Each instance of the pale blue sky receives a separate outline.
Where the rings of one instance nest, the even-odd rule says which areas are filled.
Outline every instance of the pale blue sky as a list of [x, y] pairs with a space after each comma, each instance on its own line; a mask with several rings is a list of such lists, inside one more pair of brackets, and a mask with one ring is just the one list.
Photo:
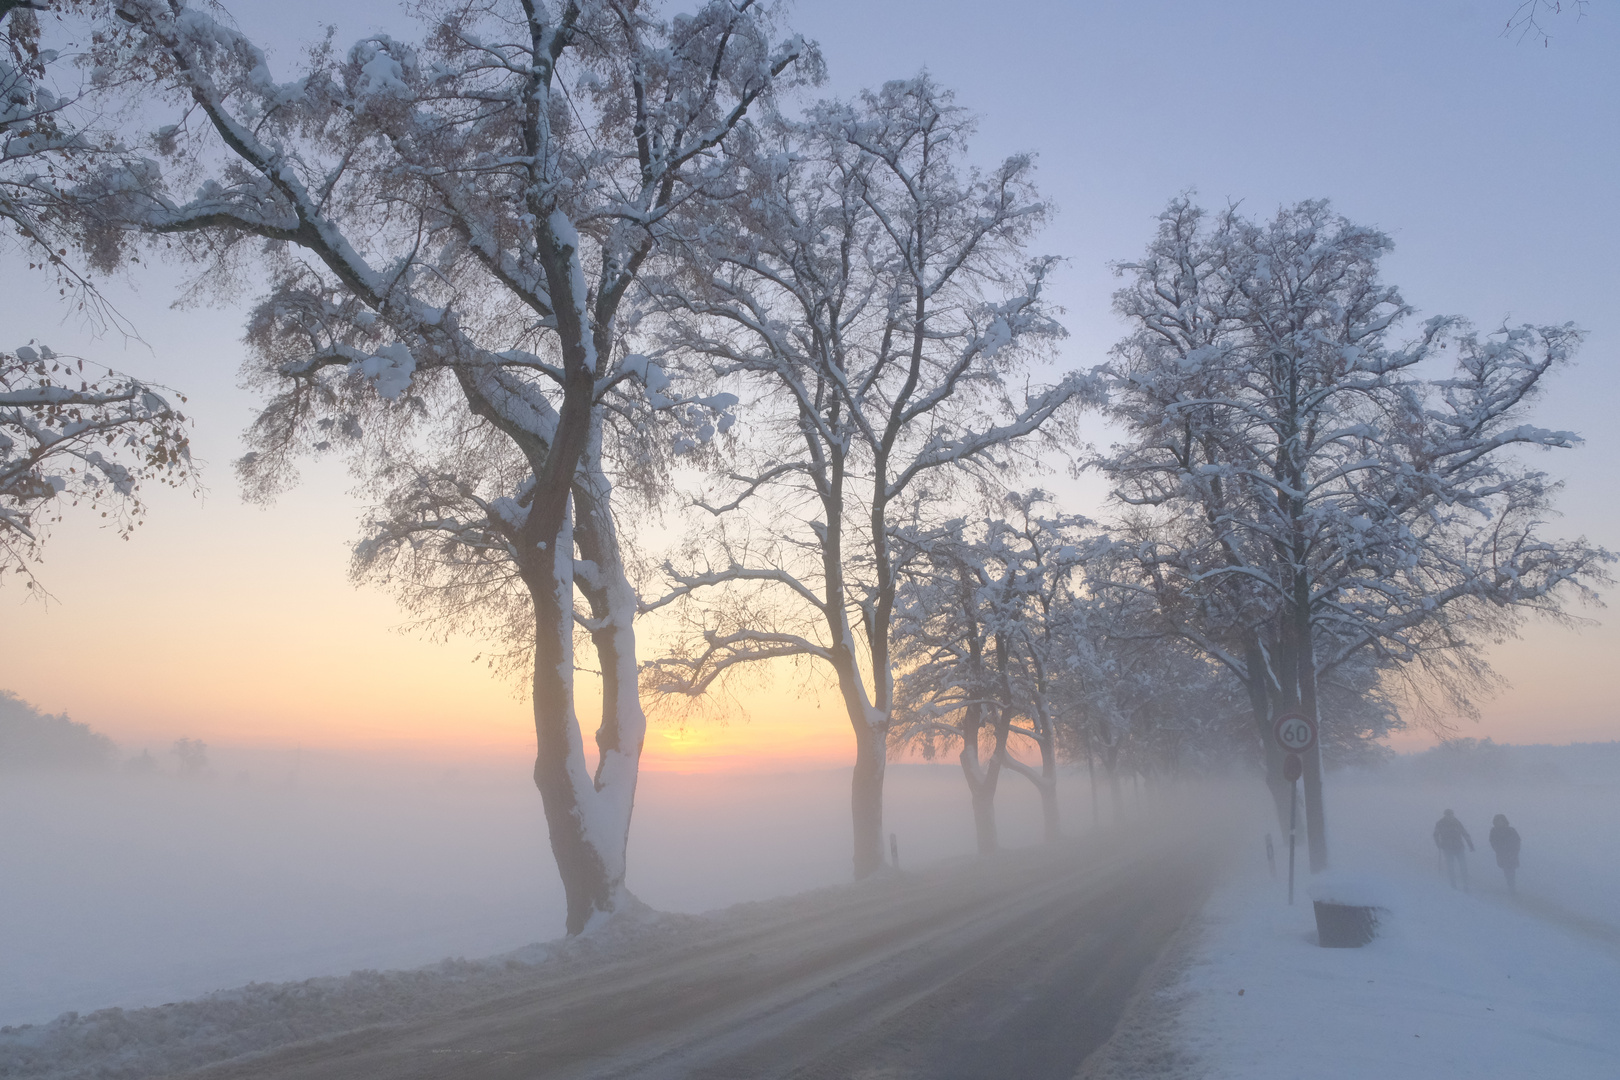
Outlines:
[[[982, 118], [978, 150], [985, 161], [1023, 149], [1038, 152], [1043, 189], [1061, 210], [1040, 247], [1070, 259], [1055, 288], [1072, 335], [1064, 359], [1074, 367], [1098, 364], [1121, 331], [1108, 306], [1115, 283], [1107, 264], [1140, 253], [1166, 200], [1189, 188], [1209, 207], [1240, 199], [1256, 215], [1301, 198], [1328, 197], [1350, 218], [1391, 232], [1398, 245], [1385, 271], [1423, 315], [1459, 312], [1488, 328], [1503, 320], [1575, 321], [1591, 332], [1577, 368], [1558, 378], [1537, 419], [1586, 434], [1588, 445], [1538, 462], [1569, 481], [1558, 529], [1620, 548], [1620, 425], [1613, 416], [1620, 399], [1620, 260], [1613, 249], [1620, 240], [1620, 11], [1598, 0], [1584, 19], [1554, 18], [1550, 48], [1500, 35], [1518, 0], [1332, 2], [965, 3], [960, 0], [799, 0], [789, 21], [825, 49], [833, 94], [928, 70]], [[147, 280], [139, 299], [117, 288], [155, 352], [81, 341], [80, 350], [191, 391], [200, 453], [211, 462], [209, 510], [175, 507], [171, 521], [199, 546], [289, 542], [294, 533], [329, 589], [339, 586], [356, 517], [340, 468], [313, 467], [310, 487], [268, 513], [240, 508], [229, 468], [253, 398], [236, 387], [241, 318], [234, 312], [170, 313], [168, 274]], [[1490, 707], [1480, 734], [1530, 742], [1533, 718], [1549, 718], [1548, 738], [1620, 738], [1619, 632], [1605, 628], [1580, 635], [1545, 629], [1500, 655], [1500, 666], [1519, 686]], [[378, 27], [410, 36], [394, 4], [239, 0], [229, 5], [249, 32], [273, 35], [282, 58], [335, 17], [340, 43]], [[109, 539], [64, 527], [47, 578], [64, 601], [55, 614], [25, 616], [42, 654], [74, 637], [92, 605], [87, 584], [98, 575], [158, 573], [106, 562]], [[0, 299], [0, 319], [13, 328], [34, 324], [46, 299], [24, 287]], [[35, 335], [62, 349], [80, 335], [51, 318]], [[97, 705], [34, 694], [41, 704], [93, 719]], [[369, 597], [366, 617], [376, 620], [388, 603]], [[34, 688], [55, 686], [42, 670]]]

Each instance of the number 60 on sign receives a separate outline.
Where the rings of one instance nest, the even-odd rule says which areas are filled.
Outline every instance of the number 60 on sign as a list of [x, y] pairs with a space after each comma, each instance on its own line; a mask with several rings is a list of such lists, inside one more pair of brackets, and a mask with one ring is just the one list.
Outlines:
[[1286, 752], [1298, 754], [1307, 751], [1315, 744], [1317, 737], [1317, 728], [1314, 721], [1300, 713], [1286, 713], [1276, 719], [1274, 727], [1274, 733], [1278, 746]]

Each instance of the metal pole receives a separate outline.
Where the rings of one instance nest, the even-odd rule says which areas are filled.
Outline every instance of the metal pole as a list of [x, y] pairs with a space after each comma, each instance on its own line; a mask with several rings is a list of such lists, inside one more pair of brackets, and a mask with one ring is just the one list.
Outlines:
[[1298, 783], [1296, 779], [1291, 785], [1290, 829], [1289, 838], [1289, 874], [1288, 901], [1290, 905], [1294, 904], [1295, 849], [1296, 843], [1298, 791]]

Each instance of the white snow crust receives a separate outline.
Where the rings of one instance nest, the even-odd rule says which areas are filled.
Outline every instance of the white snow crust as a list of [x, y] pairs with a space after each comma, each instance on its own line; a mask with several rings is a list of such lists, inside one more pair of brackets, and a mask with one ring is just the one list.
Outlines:
[[[252, 751], [210, 747], [211, 772], [192, 783], [174, 775], [93, 777], [83, 781], [9, 777], [0, 788], [0, 827], [8, 837], [6, 874], [0, 876], [0, 1026], [0, 1078], [146, 1077], [373, 1024], [406, 1022], [419, 1010], [499, 994], [617, 949], [640, 950], [820, 900], [818, 891], [848, 880], [848, 773], [845, 769], [760, 775], [643, 773], [639, 785], [627, 883], [634, 894], [670, 914], [610, 920], [576, 941], [524, 944], [562, 934], [563, 905], [527, 760], [435, 766], [353, 758], [329, 752]], [[972, 820], [959, 769], [954, 765], [890, 767], [888, 828], [898, 833], [903, 866], [915, 866], [972, 852]], [[1039, 799], [1024, 785], [1010, 788], [1000, 818], [1008, 845], [1032, 844], [1041, 836]], [[1082, 784], [1064, 792], [1067, 820], [1080, 823], [1089, 812]]]
[[122, 1080], [166, 1075], [331, 1035], [381, 1026], [401, 1026], [418, 1016], [521, 991], [539, 980], [675, 945], [686, 946], [756, 918], [777, 917], [785, 907], [812, 907], [841, 893], [834, 887], [774, 902], [749, 902], [702, 916], [655, 912], [645, 906], [594, 922], [581, 937], [544, 942], [481, 960], [450, 959], [414, 970], [364, 971], [287, 983], [254, 983], [194, 1000], [138, 1009], [108, 1008], [84, 1015], [71, 1011], [46, 1024], [0, 1027], [0, 1077], [34, 1080]]
[[[537, 796], [515, 777], [475, 774], [366, 780], [307, 757], [297, 776], [241, 785], [218, 776], [188, 787], [173, 776], [95, 784], [112, 796], [19, 782], [0, 792], [15, 873], [0, 883], [0, 1043], [0, 1076], [31, 1080], [137, 1080], [480, 1001], [617, 958], [654, 952], [839, 900], [847, 872], [847, 771], [736, 777], [644, 775], [629, 887], [656, 906], [710, 914], [661, 914], [639, 907], [571, 940], [510, 947], [561, 928], [561, 901], [548, 877]], [[1615, 773], [1429, 783], [1397, 769], [1369, 778], [1329, 774], [1334, 873], [1301, 881], [1295, 907], [1266, 869], [1262, 835], [1277, 828], [1256, 780], [1235, 789], [1252, 807], [1251, 843], [1178, 951], [1181, 966], [1149, 993], [1153, 1027], [1128, 1076], [1235, 1078], [1613, 1078], [1620, 1055], [1620, 869], [1611, 857], [1620, 811]], [[899, 833], [904, 866], [969, 852], [972, 820], [955, 766], [890, 766], [890, 825]], [[1382, 906], [1378, 939], [1362, 950], [1316, 946], [1311, 896]], [[1442, 808], [1452, 807], [1475, 836], [1472, 892], [1452, 891], [1438, 876], [1429, 831]], [[1492, 814], [1505, 811], [1525, 838], [1518, 896], [1508, 895], [1485, 841]], [[1039, 836], [1039, 807], [1026, 785], [1010, 786], [1001, 817], [1008, 843], [1031, 843]], [[1082, 776], [1065, 775], [1065, 823], [1082, 831], [1090, 819]], [[482, 946], [489, 959], [421, 960]], [[45, 1020], [51, 1001], [79, 1009]], [[320, 977], [283, 982], [286, 969]]]
[[[1249, 859], [1209, 903], [1181, 979], [1159, 992], [1179, 1013], [1171, 1024], [1181, 1060], [1176, 1076], [1253, 1080], [1429, 1080], [1445, 1076], [1478, 1080], [1609, 1080], [1620, 1075], [1620, 918], [1613, 899], [1620, 891], [1611, 840], [1620, 824], [1620, 790], [1613, 784], [1428, 786], [1332, 782], [1328, 788], [1337, 872], [1302, 888], [1294, 907], [1286, 905], [1286, 882], [1269, 878], [1258, 833], [1269, 825], [1262, 810]], [[1382, 906], [1377, 939], [1362, 949], [1323, 949], [1316, 945], [1311, 897]], [[1454, 806], [1479, 848], [1469, 856], [1472, 891], [1452, 890], [1438, 875], [1429, 829], [1446, 806]], [[1486, 841], [1491, 815], [1505, 811], [1526, 838], [1517, 898], [1508, 893]]]

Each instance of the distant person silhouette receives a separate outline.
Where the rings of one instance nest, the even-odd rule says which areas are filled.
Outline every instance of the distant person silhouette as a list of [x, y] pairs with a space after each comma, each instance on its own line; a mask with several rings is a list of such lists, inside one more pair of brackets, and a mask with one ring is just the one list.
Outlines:
[[1470, 835], [1451, 809], [1446, 809], [1434, 828], [1433, 835], [1434, 841], [1441, 854], [1449, 882], [1453, 888], [1458, 888], [1458, 880], [1460, 876], [1462, 889], [1468, 889], [1468, 875], [1464, 849], [1465, 843], [1468, 851], [1475, 850]]
[[1519, 865], [1519, 856], [1521, 844], [1520, 834], [1509, 823], [1505, 815], [1497, 814], [1493, 821], [1493, 826], [1489, 835], [1489, 841], [1495, 853], [1498, 866], [1502, 869], [1510, 892], [1516, 892], [1516, 871]]

